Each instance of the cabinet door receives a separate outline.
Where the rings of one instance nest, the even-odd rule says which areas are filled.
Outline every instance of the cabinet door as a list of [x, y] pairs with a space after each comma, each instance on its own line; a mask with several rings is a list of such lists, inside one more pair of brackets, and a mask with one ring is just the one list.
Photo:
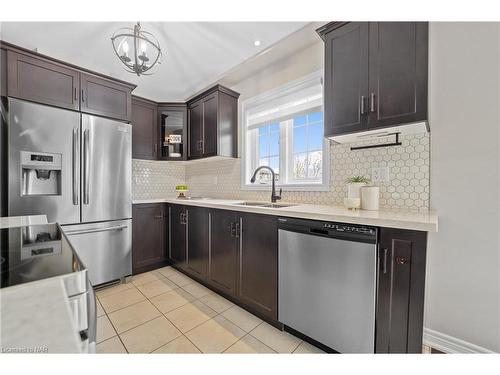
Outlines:
[[186, 207], [187, 223], [187, 258], [186, 271], [201, 279], [206, 279], [208, 264], [208, 240], [209, 236], [208, 231], [208, 209], [200, 207]]
[[0, 48], [0, 96], [7, 96], [7, 52], [4, 48]]
[[376, 323], [376, 353], [420, 353], [422, 345], [424, 293], [425, 280], [426, 244], [427, 232], [381, 228], [379, 240], [379, 260]]
[[325, 114], [324, 131], [326, 137], [341, 134], [354, 132], [362, 130], [366, 127], [368, 111], [368, 22], [354, 22], [340, 28], [336, 29], [325, 35], [325, 68], [324, 91], [324, 110]]
[[238, 296], [241, 302], [264, 315], [272, 319], [277, 320], [277, 280], [278, 266], [277, 262], [278, 258], [278, 232], [276, 218], [271, 216], [250, 214], [243, 214], [240, 219], [241, 225], [241, 243], [239, 255], [239, 263]]
[[416, 22], [372, 22], [370, 26], [369, 59], [370, 63], [369, 74], [370, 107], [369, 128], [374, 128], [425, 120], [427, 119], [427, 87], [428, 45], [428, 24]]
[[152, 160], [156, 159], [157, 155], [157, 125], [157, 108], [155, 104], [138, 98], [132, 98], [132, 158]]
[[169, 256], [171, 261], [178, 266], [184, 268], [186, 264], [186, 253], [187, 247], [186, 240], [187, 228], [185, 218], [185, 207], [180, 205], [169, 205], [169, 221], [170, 227], [169, 233], [170, 237], [169, 250]]
[[189, 149], [189, 153], [188, 157], [191, 159], [195, 159], [201, 157], [202, 153], [202, 132], [203, 110], [203, 105], [201, 100], [190, 105], [188, 112], [188, 117]]
[[109, 80], [88, 74], [81, 73], [81, 111], [86, 113], [95, 114], [116, 119], [130, 121], [132, 112], [131, 107], [131, 87]]
[[161, 265], [166, 259], [166, 235], [167, 221], [164, 204], [138, 204], [133, 206], [132, 218], [133, 228], [132, 239], [133, 243], [132, 262], [133, 273], [135, 274], [147, 271]]
[[9, 96], [68, 109], [79, 110], [80, 90], [80, 73], [77, 71], [47, 60], [10, 51], [7, 52], [8, 68], [8, 80], [7, 87]]
[[235, 295], [236, 289], [239, 236], [238, 232], [239, 224], [239, 217], [233, 212], [222, 210], [211, 210], [209, 214], [210, 216], [210, 233], [209, 264], [208, 281], [214, 286], [224, 292], [231, 295]]
[[205, 157], [217, 155], [218, 122], [217, 124], [218, 116], [217, 118], [218, 102], [218, 93], [213, 93], [203, 99], [203, 136], [202, 151], [203, 157]]

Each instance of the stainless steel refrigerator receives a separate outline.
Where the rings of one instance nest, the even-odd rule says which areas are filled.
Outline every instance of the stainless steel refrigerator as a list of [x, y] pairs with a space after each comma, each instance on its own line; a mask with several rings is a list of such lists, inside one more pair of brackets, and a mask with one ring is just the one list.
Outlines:
[[103, 284], [130, 275], [132, 270], [131, 220], [132, 214], [131, 171], [131, 124], [9, 98], [8, 103], [8, 210], [9, 216], [45, 214], [50, 222], [59, 222], [89, 271], [89, 278], [93, 285]]

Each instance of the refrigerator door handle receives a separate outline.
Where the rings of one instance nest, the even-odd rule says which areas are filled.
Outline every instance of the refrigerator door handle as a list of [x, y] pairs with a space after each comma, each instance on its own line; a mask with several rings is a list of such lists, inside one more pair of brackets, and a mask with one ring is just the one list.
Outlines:
[[83, 203], [87, 205], [89, 204], [89, 188], [90, 184], [89, 177], [90, 169], [89, 152], [90, 154], [89, 145], [89, 128], [84, 131], [84, 185], [83, 198], [84, 202]]
[[104, 228], [97, 228], [85, 230], [81, 230], [65, 231], [66, 235], [68, 236], [80, 234], [85, 234], [89, 233], [102, 232], [108, 231], [121, 230], [127, 228], [127, 225], [118, 225], [120, 226], [115, 226]]
[[78, 186], [77, 161], [79, 152], [78, 147], [78, 128], [74, 128], [73, 131], [73, 157], [72, 161], [73, 163], [72, 168], [73, 200], [73, 205], [78, 205], [79, 201], [78, 190], [79, 186]]

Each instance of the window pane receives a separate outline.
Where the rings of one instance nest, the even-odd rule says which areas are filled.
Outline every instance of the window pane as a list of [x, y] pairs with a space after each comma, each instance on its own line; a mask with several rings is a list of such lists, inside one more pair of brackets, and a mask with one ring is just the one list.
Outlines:
[[321, 112], [313, 112], [308, 115], [308, 121], [309, 123], [322, 121], [323, 117], [323, 113]]
[[260, 158], [259, 161], [259, 166], [268, 166], [269, 164], [269, 158]]
[[269, 166], [276, 172], [274, 173], [279, 173], [279, 157], [272, 157], [270, 158], [269, 159]]
[[272, 156], [278, 156], [279, 154], [279, 133], [271, 133], [269, 137], [269, 155]]
[[297, 116], [299, 117], [295, 117], [293, 121], [293, 125], [294, 127], [299, 126], [306, 124], [306, 116]]
[[267, 134], [269, 130], [269, 126], [267, 125], [263, 125], [265, 126], [262, 126], [258, 128], [259, 130], [259, 135]]
[[307, 174], [308, 178], [316, 179], [320, 179], [322, 176], [322, 151], [316, 151], [308, 154], [308, 160], [307, 164], [308, 166], [308, 170]]
[[308, 125], [308, 151], [321, 150], [323, 145], [323, 124], [321, 123], [315, 123], [317, 124]]
[[306, 128], [307, 127], [301, 127], [297, 128], [293, 128], [293, 154], [307, 151]]
[[260, 136], [259, 137], [259, 157], [261, 158], [269, 156], [269, 136], [267, 135], [262, 135]]
[[279, 132], [279, 123], [274, 123], [269, 126], [269, 131], [274, 132]]
[[307, 153], [301, 153], [303, 154], [298, 154], [294, 155], [293, 168], [294, 179], [305, 179], [307, 175]]

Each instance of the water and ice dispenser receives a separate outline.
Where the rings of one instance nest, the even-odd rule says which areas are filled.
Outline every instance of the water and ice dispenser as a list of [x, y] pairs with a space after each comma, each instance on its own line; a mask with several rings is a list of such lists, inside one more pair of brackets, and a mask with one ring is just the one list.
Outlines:
[[21, 175], [21, 196], [46, 195], [61, 195], [62, 154], [53, 153], [36, 152], [20, 151]]

